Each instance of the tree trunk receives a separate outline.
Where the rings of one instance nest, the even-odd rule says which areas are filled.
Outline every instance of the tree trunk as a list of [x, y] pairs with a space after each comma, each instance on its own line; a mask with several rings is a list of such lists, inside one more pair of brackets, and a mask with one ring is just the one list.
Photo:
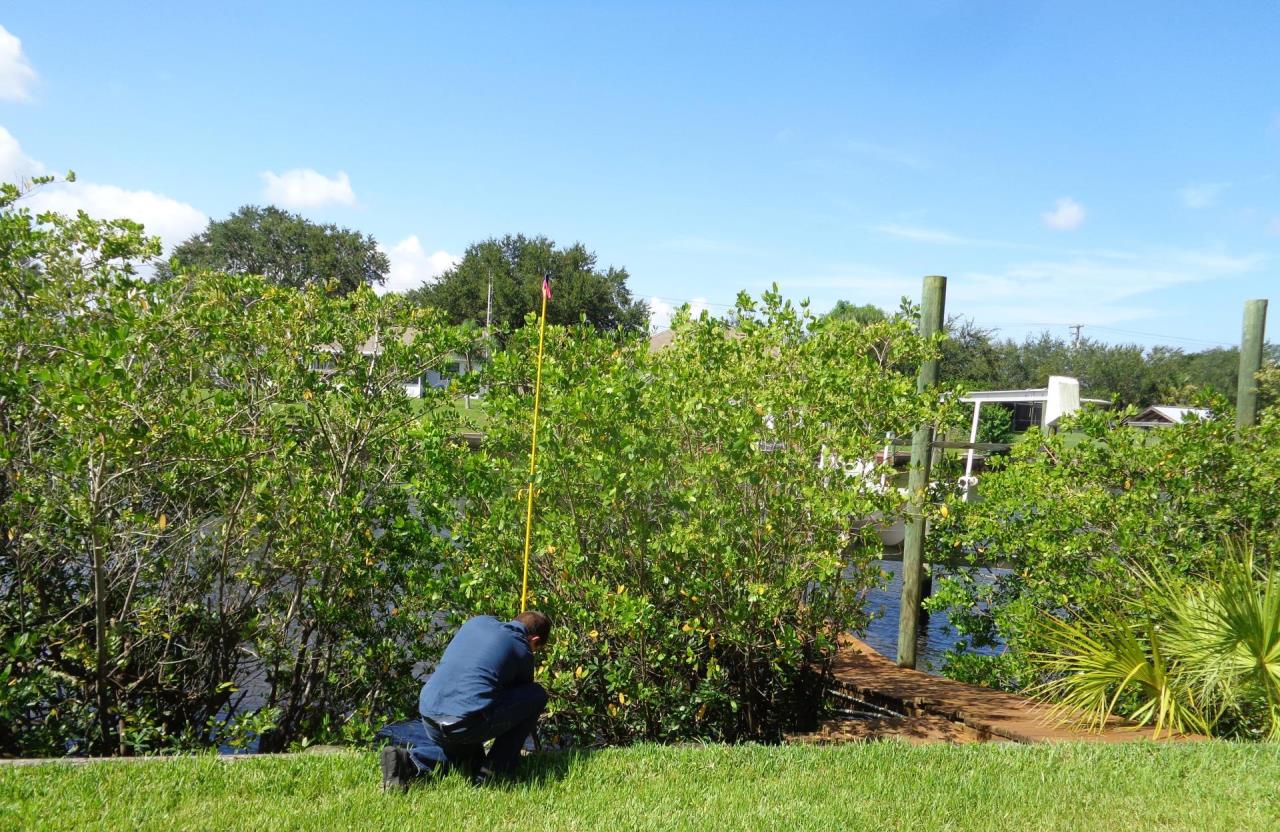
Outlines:
[[95, 689], [97, 704], [97, 714], [102, 746], [106, 748], [111, 746], [112, 725], [111, 721], [107, 683], [107, 664], [108, 660], [107, 641], [107, 611], [105, 566], [101, 549], [96, 540], [92, 544], [92, 560], [95, 615]]

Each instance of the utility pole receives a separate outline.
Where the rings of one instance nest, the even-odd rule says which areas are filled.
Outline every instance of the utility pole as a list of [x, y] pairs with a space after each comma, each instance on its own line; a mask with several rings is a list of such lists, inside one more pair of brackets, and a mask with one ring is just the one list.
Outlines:
[[1075, 324], [1068, 327], [1073, 333], [1073, 348], [1078, 350], [1080, 346], [1083, 324]]
[[1237, 434], [1256, 423], [1258, 387], [1256, 377], [1262, 366], [1266, 316], [1268, 302], [1265, 298], [1245, 301], [1242, 335], [1238, 367], [1237, 412]]
[[[932, 453], [933, 425], [925, 424], [918, 427], [913, 436], [902, 569], [902, 587], [897, 652], [899, 666], [913, 668], [916, 664], [916, 640], [919, 623], [924, 580], [923, 550], [925, 534], [925, 521], [923, 509], [927, 497]], [[943, 328], [945, 301], [946, 277], [934, 275], [924, 277], [919, 334], [925, 338], [931, 338]], [[937, 383], [938, 361], [934, 359], [921, 363], [917, 383], [917, 393], [927, 393]]]
[[486, 309], [486, 315], [485, 336], [487, 340], [490, 335], [491, 320], [493, 287], [492, 278], [492, 269], [490, 268], [488, 272], [488, 283]]

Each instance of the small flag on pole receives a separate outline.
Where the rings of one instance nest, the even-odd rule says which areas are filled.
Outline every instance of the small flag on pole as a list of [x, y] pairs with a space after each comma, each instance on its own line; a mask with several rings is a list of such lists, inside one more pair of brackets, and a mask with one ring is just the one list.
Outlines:
[[542, 289], [544, 298], [549, 300], [552, 298], [551, 285], [551, 279], [549, 273], [544, 273], [544, 279], [542, 285]]

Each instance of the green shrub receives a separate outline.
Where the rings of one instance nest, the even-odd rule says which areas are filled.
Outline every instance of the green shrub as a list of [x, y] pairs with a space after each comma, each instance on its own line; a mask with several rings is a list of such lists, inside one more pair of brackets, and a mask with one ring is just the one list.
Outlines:
[[1015, 438], [1012, 409], [998, 404], [990, 404], [981, 411], [978, 431], [976, 441], [987, 443], [1009, 443]]
[[[1264, 411], [1260, 424], [1237, 438], [1231, 412], [1219, 404], [1219, 417], [1149, 432], [1119, 424], [1126, 414], [1083, 413], [1062, 432], [1047, 436], [1033, 430], [1016, 445], [1006, 461], [981, 478], [978, 502], [950, 502], [948, 516], [934, 518], [931, 558], [1008, 567], [993, 583], [960, 573], [941, 580], [930, 606], [945, 610], [963, 639], [946, 671], [955, 677], [1013, 688], [1031, 688], [1044, 681], [1044, 667], [1034, 655], [1062, 653], [1062, 629], [1053, 621], [1075, 622], [1089, 636], [1108, 643], [1120, 654], [1120, 643], [1106, 634], [1123, 634], [1131, 657], [1147, 640], [1142, 627], [1159, 604], [1143, 574], [1158, 574], [1181, 582], [1196, 576], [1219, 576], [1223, 571], [1222, 540], [1244, 536], [1254, 542], [1260, 565], [1270, 568], [1280, 537], [1280, 419], [1274, 409]], [[966, 646], [1006, 645], [1000, 656], [978, 658], [964, 653]], [[1116, 705], [1122, 713], [1139, 714], [1140, 698], [1121, 698]], [[1105, 621], [1120, 630], [1097, 630]]]
[[[743, 297], [733, 330], [721, 321], [677, 319], [673, 344], [654, 354], [646, 341], [598, 335], [586, 328], [549, 328], [543, 380], [530, 605], [546, 611], [557, 624], [542, 678], [552, 691], [551, 733], [576, 740], [623, 741], [641, 738], [775, 736], [784, 715], [814, 705], [813, 679], [824, 670], [836, 634], [864, 623], [863, 593], [880, 575], [869, 563], [880, 551], [871, 527], [856, 528], [856, 519], [897, 508], [900, 496], [871, 487], [876, 477], [845, 476], [842, 461], [871, 460], [887, 430], [905, 434], [919, 419], [937, 416], [899, 366], [916, 366], [932, 347], [918, 338], [908, 317], [859, 326], [842, 322], [812, 329], [808, 315], [768, 293], [759, 309]], [[458, 612], [516, 610], [519, 597], [536, 328], [526, 327], [489, 366], [485, 452], [476, 458], [456, 558], [447, 570], [457, 581]]]
[[[473, 454], [458, 439], [459, 413], [442, 390], [410, 402], [401, 384], [475, 346], [467, 333], [394, 297], [273, 287], [256, 277], [187, 273], [157, 281], [139, 275], [160, 249], [134, 222], [29, 215], [9, 185], [0, 196], [0, 349], [7, 362], [0, 389], [0, 754], [125, 753], [214, 744], [276, 748], [320, 740], [368, 738], [380, 723], [412, 710], [418, 683], [410, 671], [437, 658], [458, 620], [476, 613], [514, 614], [519, 600], [536, 327], [519, 330], [478, 382], [487, 387], [485, 449]], [[732, 331], [721, 321], [680, 319], [672, 347], [652, 354], [646, 342], [578, 327], [549, 329], [530, 600], [558, 623], [542, 678], [552, 691], [551, 732], [575, 741], [776, 736], [785, 717], [816, 706], [815, 687], [838, 634], [864, 622], [863, 594], [881, 574], [867, 564], [880, 553], [869, 516], [897, 512], [902, 499], [870, 463], [888, 431], [901, 435], [946, 413], [915, 391], [915, 366], [938, 347], [917, 337], [911, 313], [865, 325], [815, 322], [772, 292], [759, 308], [743, 297]]]
[[[200, 274], [159, 283], [135, 273], [159, 248], [135, 223], [33, 216], [19, 208], [19, 190], [7, 187], [0, 205], [0, 351], [7, 363], [0, 380], [0, 660], [0, 753], [123, 753], [246, 737], [225, 722], [247, 708], [264, 709], [253, 725], [277, 746], [316, 735], [363, 734], [412, 694], [411, 669], [434, 633], [430, 616], [398, 614], [404, 598], [425, 595], [445, 543], [434, 531], [456, 493], [452, 411], [442, 399], [418, 417], [403, 392], [401, 380], [441, 364], [460, 338], [433, 314], [362, 290], [344, 297], [268, 287], [261, 279]], [[384, 347], [377, 356], [361, 355], [360, 346], [380, 334]], [[259, 701], [246, 701], [240, 683], [254, 678]]]

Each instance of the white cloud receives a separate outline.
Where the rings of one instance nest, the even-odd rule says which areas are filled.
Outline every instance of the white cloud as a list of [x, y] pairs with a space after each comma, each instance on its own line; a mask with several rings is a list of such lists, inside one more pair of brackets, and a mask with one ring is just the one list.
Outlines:
[[707, 299], [702, 297], [694, 298], [686, 302], [682, 301], [673, 302], [669, 299], [653, 296], [648, 301], [650, 312], [650, 330], [661, 330], [669, 327], [678, 303], [682, 306], [687, 303], [691, 317], [696, 319], [705, 311], [709, 311], [709, 303]]
[[167, 196], [146, 190], [128, 190], [116, 186], [81, 182], [50, 185], [40, 188], [29, 197], [27, 202], [33, 212], [50, 211], [72, 215], [78, 210], [83, 210], [92, 217], [100, 219], [126, 218], [142, 223], [147, 233], [161, 238], [167, 250], [204, 228], [209, 220], [202, 212], [190, 205]]
[[356, 200], [348, 175], [340, 170], [332, 179], [312, 169], [295, 169], [279, 174], [269, 171], [262, 172], [261, 177], [264, 182], [263, 196], [268, 201], [286, 208], [313, 208], [331, 204], [354, 205]]
[[[117, 186], [79, 181], [74, 183], [58, 182], [38, 187], [22, 203], [34, 213], [50, 211], [73, 216], [79, 209], [96, 219], [130, 219], [143, 224], [147, 234], [161, 237], [166, 250], [203, 229], [209, 220], [204, 213], [188, 204], [161, 194], [145, 190], [129, 190]], [[46, 166], [25, 154], [16, 138], [0, 126], [0, 181], [13, 181], [46, 173]]]
[[845, 144], [845, 148], [853, 153], [869, 157], [876, 160], [890, 163], [918, 170], [928, 169], [929, 165], [927, 160], [910, 152], [899, 148], [861, 141], [850, 141]]
[[918, 242], [937, 244], [967, 244], [968, 240], [952, 233], [933, 229], [893, 224], [884, 224], [874, 227], [875, 231], [886, 235]]
[[24, 154], [17, 139], [2, 126], [0, 126], [0, 181], [16, 183], [23, 179], [43, 174], [45, 169], [42, 164]]
[[[973, 318], [981, 325], [999, 327], [1006, 336], [1017, 337], [1049, 327], [1080, 323], [1097, 326], [1107, 326], [1157, 317], [1163, 314], [1160, 289], [1255, 273], [1267, 262], [1263, 254], [1233, 255], [1214, 250], [1159, 250], [1153, 251], [1081, 253], [1013, 261], [995, 269], [952, 273], [947, 288], [947, 312]], [[887, 309], [895, 309], [901, 297], [919, 298], [922, 278], [873, 266], [849, 265], [828, 275], [779, 281], [784, 293], [799, 294], [812, 289], [833, 290], [836, 295], [860, 303], [872, 303]]]
[[1280, 217], [1276, 217], [1271, 220], [1266, 229], [1266, 233], [1273, 235], [1280, 235]]
[[0, 26], [0, 100], [25, 101], [30, 99], [30, 89], [37, 80], [37, 74], [28, 62], [22, 51], [21, 40]]
[[945, 245], [1010, 247], [1014, 244], [1005, 242], [966, 237], [942, 230], [888, 223], [876, 226], [872, 229], [881, 234], [922, 243]]
[[1181, 189], [1179, 193], [1184, 205], [1190, 208], [1197, 209], [1209, 207], [1215, 204], [1223, 192], [1228, 188], [1230, 183], [1221, 182], [1189, 185]]
[[673, 305], [659, 297], [655, 296], [648, 299], [648, 303], [650, 315], [650, 329], [656, 331], [668, 328], [674, 311]]
[[411, 235], [389, 249], [382, 249], [387, 255], [390, 262], [390, 268], [385, 285], [377, 288], [378, 293], [403, 292], [418, 288], [426, 283], [433, 282], [445, 271], [459, 262], [460, 258], [443, 250], [428, 254], [416, 235]]
[[666, 239], [662, 244], [663, 249], [690, 254], [723, 255], [744, 255], [752, 253], [750, 249], [733, 242], [714, 238], [691, 235], [684, 235]]
[[1048, 227], [1058, 230], [1072, 230], [1078, 228], [1084, 221], [1086, 214], [1082, 205], [1069, 197], [1065, 197], [1056, 200], [1054, 210], [1042, 214], [1042, 220]]
[[1210, 276], [1247, 273], [1256, 270], [1267, 258], [1260, 254], [1241, 256], [1230, 255], [1219, 252], [1205, 251], [1178, 250], [1170, 253], [1169, 258], [1191, 270], [1202, 270]]

